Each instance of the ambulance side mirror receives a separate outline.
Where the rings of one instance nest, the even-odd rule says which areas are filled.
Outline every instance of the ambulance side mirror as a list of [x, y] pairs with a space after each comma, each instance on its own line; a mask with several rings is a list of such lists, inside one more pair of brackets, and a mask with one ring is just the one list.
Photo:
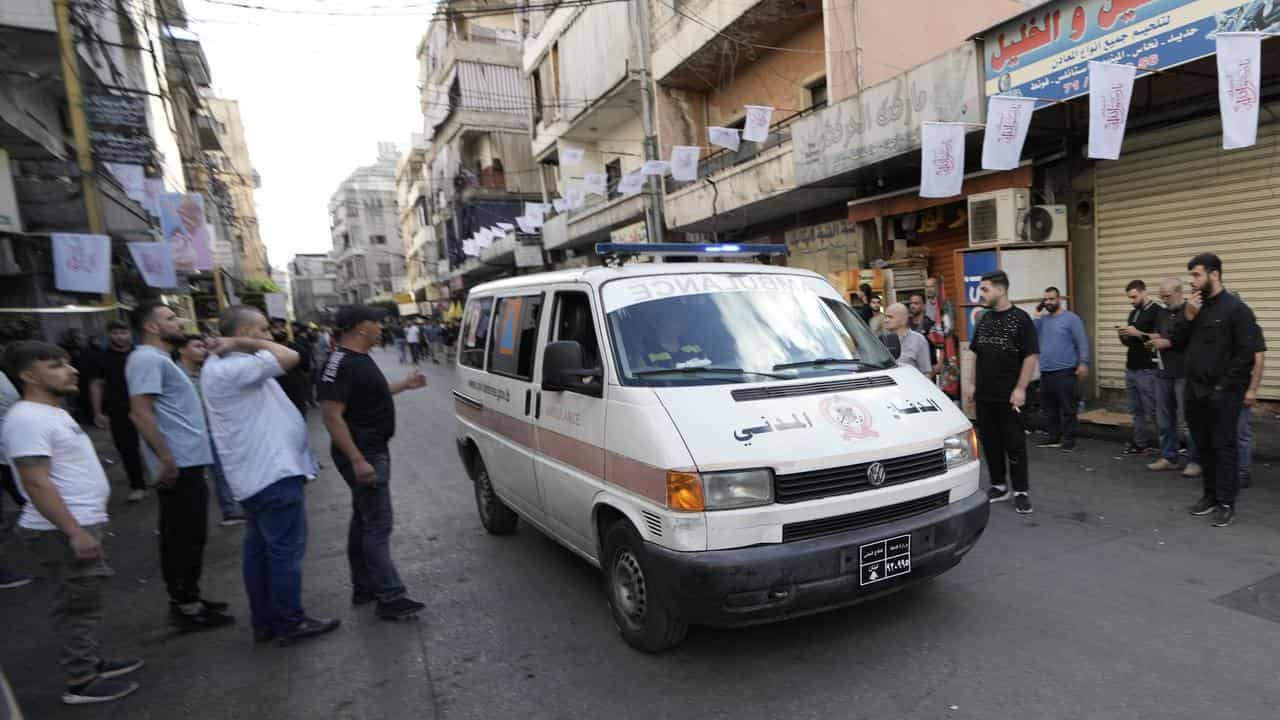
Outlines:
[[586, 368], [585, 352], [578, 341], [559, 341], [548, 344], [544, 351], [543, 362], [542, 387], [544, 391], [558, 392], [563, 391], [574, 392], [595, 397], [603, 397], [603, 374], [601, 368]]

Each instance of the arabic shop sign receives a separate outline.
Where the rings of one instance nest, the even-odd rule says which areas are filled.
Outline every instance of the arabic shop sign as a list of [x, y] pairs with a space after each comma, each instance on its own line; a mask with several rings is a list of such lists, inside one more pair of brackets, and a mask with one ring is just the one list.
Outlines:
[[1150, 73], [1151, 69], [1165, 69], [1215, 54], [1214, 32], [1224, 31], [1280, 30], [1280, 7], [1268, 10], [1272, 2], [1231, 0], [1072, 0], [1049, 4], [985, 33], [983, 56], [986, 95], [1018, 95], [1047, 100], [1064, 100], [1088, 94], [1088, 61], [1096, 61], [1137, 66], [1139, 77]]
[[971, 42], [944, 53], [931, 61], [863, 91], [810, 116], [797, 120], [792, 127], [794, 173], [797, 186], [813, 183], [876, 163], [919, 148], [921, 123], [928, 121], [959, 121], [982, 123], [976, 52]]

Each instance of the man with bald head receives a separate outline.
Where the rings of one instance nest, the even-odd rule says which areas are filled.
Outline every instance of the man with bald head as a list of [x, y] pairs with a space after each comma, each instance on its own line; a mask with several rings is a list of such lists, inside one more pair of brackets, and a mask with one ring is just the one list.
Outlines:
[[1161, 444], [1161, 458], [1146, 466], [1153, 471], [1178, 470], [1180, 436], [1185, 437], [1187, 452], [1187, 463], [1181, 474], [1186, 477], [1199, 477], [1201, 473], [1199, 453], [1191, 434], [1186, 431], [1186, 383], [1185, 360], [1182, 352], [1173, 349], [1171, 339], [1172, 327], [1184, 313], [1184, 299], [1182, 281], [1176, 278], [1167, 278], [1161, 284], [1159, 292], [1164, 308], [1157, 317], [1156, 336], [1151, 339], [1151, 346], [1159, 351], [1160, 365], [1157, 374], [1158, 381], [1156, 394], [1157, 420]]
[[896, 338], [896, 343], [900, 349], [897, 359], [899, 365], [915, 367], [927, 378], [931, 378], [933, 371], [930, 346], [924, 335], [911, 329], [910, 324], [910, 313], [906, 305], [898, 302], [889, 306], [884, 312], [884, 328], [890, 340], [886, 345], [892, 347], [892, 338]]

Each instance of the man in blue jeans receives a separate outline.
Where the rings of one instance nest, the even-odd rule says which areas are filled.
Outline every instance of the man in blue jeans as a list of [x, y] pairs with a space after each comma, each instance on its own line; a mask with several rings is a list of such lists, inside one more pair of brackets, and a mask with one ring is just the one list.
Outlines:
[[426, 378], [415, 369], [399, 382], [390, 385], [368, 352], [381, 340], [381, 312], [363, 305], [341, 307], [335, 317], [340, 340], [321, 374], [319, 393], [325, 425], [332, 439], [332, 456], [336, 466], [352, 492], [353, 514], [349, 530], [348, 553], [353, 585], [353, 604], [361, 605], [376, 601], [378, 618], [397, 619], [413, 616], [426, 606], [409, 598], [390, 554], [390, 538], [393, 527], [389, 442], [395, 431], [395, 407], [392, 395], [425, 386]]
[[1181, 280], [1169, 277], [1161, 285], [1160, 294], [1164, 307], [1157, 317], [1157, 335], [1151, 339], [1151, 346], [1159, 352], [1160, 366], [1157, 372], [1157, 418], [1161, 441], [1161, 457], [1146, 467], [1153, 471], [1178, 470], [1180, 436], [1185, 435], [1188, 461], [1182, 471], [1183, 477], [1196, 478], [1202, 475], [1199, 453], [1190, 432], [1183, 432], [1186, 422], [1186, 375], [1184, 354], [1172, 348], [1172, 330], [1184, 313], [1184, 299]]
[[1255, 329], [1254, 364], [1249, 385], [1245, 394], [1237, 431], [1239, 488], [1251, 487], [1251, 474], [1250, 469], [1254, 443], [1254, 433], [1251, 425], [1253, 408], [1257, 403], [1259, 389], [1265, 365], [1266, 344], [1262, 329], [1259, 324]]
[[1130, 410], [1133, 418], [1134, 430], [1133, 441], [1123, 450], [1123, 455], [1142, 455], [1152, 449], [1158, 440], [1155, 420], [1156, 416], [1157, 360], [1150, 343], [1156, 332], [1156, 321], [1160, 309], [1149, 297], [1145, 283], [1141, 280], [1132, 280], [1126, 287], [1126, 294], [1133, 308], [1128, 317], [1128, 324], [1117, 329], [1120, 340], [1127, 348], [1125, 378]]
[[1045, 290], [1035, 322], [1040, 348], [1039, 365], [1041, 376], [1041, 404], [1047, 418], [1048, 439], [1038, 446], [1044, 448], [1060, 447], [1065, 453], [1075, 449], [1077, 424], [1077, 407], [1076, 394], [1077, 380], [1088, 377], [1089, 363], [1089, 346], [1083, 323], [1079, 316], [1064, 307], [1059, 289], [1051, 286]]
[[315, 474], [316, 465], [309, 448], [305, 422], [276, 380], [299, 362], [298, 352], [272, 341], [267, 318], [254, 307], [234, 306], [223, 311], [219, 325], [226, 337], [218, 341], [204, 366], [201, 381], [212, 434], [222, 453], [223, 470], [233, 495], [248, 514], [243, 546], [243, 576], [250, 603], [255, 642], [275, 640], [283, 646], [330, 632], [339, 626], [340, 620], [309, 618], [301, 602], [302, 568], [306, 542], [306, 517], [303, 484], [306, 477]]

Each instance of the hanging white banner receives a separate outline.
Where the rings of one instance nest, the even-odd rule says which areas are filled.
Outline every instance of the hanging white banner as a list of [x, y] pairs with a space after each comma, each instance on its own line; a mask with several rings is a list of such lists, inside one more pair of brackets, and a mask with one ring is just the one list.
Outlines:
[[580, 165], [584, 157], [584, 150], [580, 148], [563, 147], [559, 150], [560, 164], [563, 167], [571, 167]]
[[982, 166], [983, 170], [1012, 170], [1018, 167], [1035, 106], [1035, 100], [1027, 98], [1004, 96], [991, 96], [989, 100], [987, 119], [983, 145]]
[[644, 175], [650, 175], [663, 176], [670, 170], [670, 163], [660, 160], [649, 160], [642, 165], [641, 172]]
[[1224, 149], [1235, 149], [1253, 146], [1257, 141], [1258, 117], [1260, 102], [1260, 54], [1262, 35], [1258, 33], [1218, 33], [1216, 37], [1219, 97]]
[[634, 172], [623, 176], [620, 180], [617, 188], [620, 193], [624, 195], [635, 195], [642, 191], [645, 180], [645, 176], [638, 172]]
[[169, 245], [162, 242], [127, 243], [128, 249], [144, 281], [149, 287], [158, 288], [177, 288], [176, 270]]
[[469, 238], [463, 241], [463, 250], [464, 256], [472, 257], [476, 256], [475, 243], [473, 239]]
[[742, 133], [742, 139], [754, 142], [763, 142], [767, 139], [774, 107], [763, 106], [745, 105], [746, 117], [744, 129]]
[[921, 127], [921, 140], [922, 144], [920, 196], [927, 198], [945, 198], [960, 195], [963, 182], [965, 159], [965, 135], [966, 125], [962, 123], [924, 122]]
[[672, 148], [670, 164], [673, 179], [677, 181], [692, 181], [697, 179], [697, 167], [701, 148], [694, 146], [685, 146], [677, 145]]
[[544, 209], [542, 203], [525, 203], [525, 209], [524, 216], [528, 218], [536, 218], [538, 224], [541, 225], [544, 218]]
[[726, 148], [736, 152], [739, 149], [741, 140], [739, 130], [733, 128], [729, 128], [712, 126], [708, 128], [708, 140], [713, 145]]
[[578, 187], [566, 189], [565, 196], [565, 202], [568, 209], [573, 210], [579, 209], [583, 206], [585, 199], [585, 194], [583, 189]]
[[1090, 109], [1088, 158], [1118, 160], [1123, 141], [1136, 70], [1135, 66], [1095, 62], [1088, 62]]
[[512, 230], [516, 227], [511, 223], [500, 222], [496, 224], [501, 231], [507, 232]]
[[562, 198], [558, 198], [553, 200], [552, 205], [554, 209], [557, 213], [564, 213], [567, 209], [567, 202]]
[[55, 287], [60, 290], [75, 292], [105, 294], [111, 292], [111, 253], [110, 238], [105, 235], [56, 233], [51, 235], [54, 265]]
[[525, 216], [520, 216], [515, 219], [522, 233], [529, 234], [535, 234], [537, 231], [537, 226], [534, 225], [531, 219]]
[[601, 173], [589, 173], [584, 177], [583, 188], [585, 193], [603, 196], [607, 196], [607, 178], [605, 174]]

